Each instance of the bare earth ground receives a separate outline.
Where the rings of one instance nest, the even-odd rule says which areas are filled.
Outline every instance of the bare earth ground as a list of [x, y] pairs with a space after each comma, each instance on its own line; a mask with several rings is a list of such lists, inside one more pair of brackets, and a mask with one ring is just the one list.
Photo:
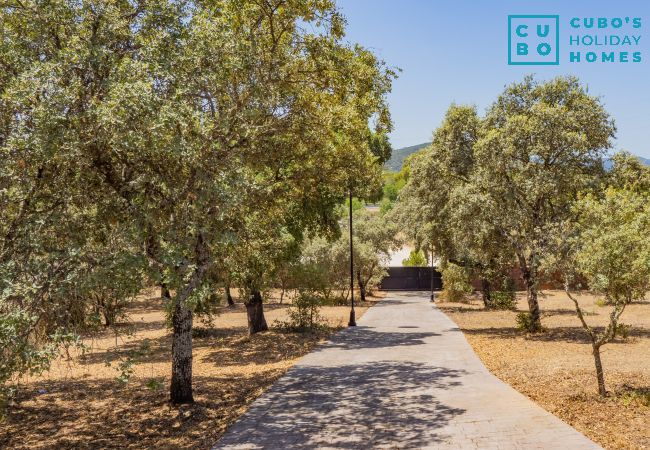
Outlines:
[[[456, 322], [481, 360], [495, 375], [592, 439], [608, 449], [650, 449], [650, 302], [646, 301], [628, 306], [622, 317], [623, 323], [633, 326], [629, 338], [608, 344], [601, 348], [609, 397], [602, 400], [598, 395], [590, 343], [581, 326], [571, 302], [562, 291], [547, 291], [540, 301], [546, 333], [538, 335], [524, 335], [516, 329], [515, 311], [483, 311], [481, 301], [474, 297], [469, 304], [439, 302], [438, 306]], [[580, 295], [580, 303], [589, 314], [586, 318], [587, 323], [606, 326], [609, 307], [598, 307], [592, 295]], [[527, 306], [524, 295], [518, 295], [518, 311], [527, 311]]]
[[[349, 307], [323, 307], [321, 313], [330, 326], [316, 333], [284, 333], [274, 330], [247, 337], [245, 308], [240, 302], [233, 308], [222, 307], [211, 329], [195, 320], [194, 358], [193, 365], [195, 405], [172, 407], [167, 402], [170, 371], [170, 337], [161, 303], [153, 294], [139, 301], [130, 309], [128, 323], [118, 327], [121, 335], [116, 336], [115, 330], [107, 329], [83, 342], [92, 349], [83, 356], [76, 350], [54, 362], [50, 371], [37, 378], [23, 380], [17, 403], [10, 407], [8, 416], [0, 423], [0, 448], [209, 448], [254, 400], [302, 356], [337, 329], [348, 323]], [[123, 385], [116, 379], [119, 373], [115, 368], [133, 352], [141, 352], [140, 363], [133, 366], [134, 372], [127, 384]], [[265, 313], [268, 324], [287, 318], [287, 305], [265, 304]], [[357, 318], [371, 305], [372, 301], [357, 308]]]

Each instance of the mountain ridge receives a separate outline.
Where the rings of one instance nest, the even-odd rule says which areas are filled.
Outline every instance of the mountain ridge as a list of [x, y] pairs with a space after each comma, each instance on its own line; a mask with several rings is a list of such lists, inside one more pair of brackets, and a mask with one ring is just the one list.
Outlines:
[[431, 144], [431, 142], [427, 142], [415, 145], [392, 150], [391, 158], [384, 164], [385, 169], [391, 172], [398, 172], [402, 167], [404, 160], [410, 155], [422, 149]]

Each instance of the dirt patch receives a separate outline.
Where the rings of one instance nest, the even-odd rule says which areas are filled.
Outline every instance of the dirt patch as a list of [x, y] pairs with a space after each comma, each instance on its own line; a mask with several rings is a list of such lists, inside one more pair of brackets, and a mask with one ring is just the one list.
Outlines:
[[[622, 318], [623, 323], [632, 326], [629, 338], [608, 344], [602, 348], [602, 354], [606, 381], [610, 396], [603, 399], [598, 396], [594, 365], [590, 343], [582, 328], [569, 299], [560, 291], [548, 291], [539, 299], [547, 332], [537, 335], [524, 335], [515, 328], [515, 311], [485, 311], [479, 299], [473, 298], [468, 304], [454, 303], [441, 303], [437, 305], [456, 322], [481, 360], [495, 375], [512, 386], [604, 447], [610, 449], [642, 449], [650, 447], [650, 302], [646, 301], [628, 306]], [[580, 303], [588, 313], [587, 322], [603, 327], [607, 324], [609, 307], [599, 307], [593, 295], [580, 295]], [[519, 295], [518, 311], [527, 311], [524, 295]]]
[[[20, 388], [18, 400], [0, 426], [0, 448], [209, 448], [246, 409], [248, 405], [303, 356], [348, 321], [349, 307], [324, 307], [321, 312], [328, 324], [328, 328], [312, 333], [282, 333], [274, 330], [247, 337], [245, 308], [240, 302], [233, 308], [222, 307], [211, 328], [195, 321], [194, 357], [193, 364], [195, 405], [172, 407], [167, 403], [170, 372], [170, 337], [160, 299], [150, 297], [141, 299], [130, 309], [128, 322], [83, 340], [90, 350], [84, 354], [76, 351], [54, 362], [50, 371], [37, 378], [25, 378]], [[269, 324], [287, 318], [287, 305], [266, 304], [265, 315]], [[127, 384], [118, 381], [120, 363], [128, 361], [130, 356], [138, 361], [127, 369], [134, 370]], [[357, 307], [357, 318], [373, 303], [374, 299]]]

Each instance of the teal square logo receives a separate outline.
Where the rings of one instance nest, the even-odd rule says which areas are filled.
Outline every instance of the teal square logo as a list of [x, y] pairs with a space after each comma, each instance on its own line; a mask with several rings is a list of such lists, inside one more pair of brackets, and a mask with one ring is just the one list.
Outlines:
[[559, 15], [508, 15], [508, 65], [559, 65]]

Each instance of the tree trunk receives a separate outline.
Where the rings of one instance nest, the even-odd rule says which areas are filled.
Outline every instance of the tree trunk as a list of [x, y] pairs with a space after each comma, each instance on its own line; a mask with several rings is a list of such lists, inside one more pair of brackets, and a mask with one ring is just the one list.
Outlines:
[[161, 291], [160, 296], [163, 301], [166, 301], [171, 300], [171, 294], [166, 284], [165, 283], [161, 283], [160, 287]]
[[172, 375], [170, 391], [170, 399], [173, 404], [193, 403], [192, 384], [192, 312], [188, 307], [184, 299], [177, 299], [172, 316], [173, 335], [172, 344]]
[[592, 343], [592, 351], [594, 358], [595, 365], [598, 384], [599, 395], [604, 397], [607, 393], [605, 385], [604, 375], [600, 353], [600, 347]]
[[193, 315], [192, 310], [188, 307], [187, 300], [194, 290], [201, 286], [209, 266], [210, 261], [207, 247], [202, 233], [198, 233], [195, 251], [197, 264], [188, 283], [183, 288], [176, 291], [172, 320], [173, 335], [172, 342], [172, 375], [170, 389], [170, 399], [173, 404], [193, 403], [192, 384], [192, 337]]
[[249, 334], [252, 335], [259, 332], [268, 330], [268, 326], [264, 316], [262, 295], [258, 290], [253, 290], [246, 304]]
[[105, 327], [110, 327], [114, 325], [115, 321], [115, 315], [111, 314], [107, 312], [103, 312], [103, 316], [105, 321]]
[[531, 327], [529, 331], [534, 332], [538, 332], [542, 330], [539, 305], [538, 298], [538, 294], [536, 286], [529, 286], [527, 282], [527, 300], [531, 317]]
[[492, 307], [491, 292], [490, 287], [490, 283], [487, 279], [483, 279], [481, 280], [482, 290], [482, 299], [484, 303], [484, 308], [488, 309]]
[[229, 285], [225, 287], [225, 289], [227, 304], [230, 308], [231, 307], [235, 306], [235, 303], [231, 294], [230, 287]]
[[360, 298], [361, 302], [365, 302], [366, 300], [366, 285], [363, 281], [362, 278], [361, 273], [358, 269], [357, 272], [357, 279], [359, 287], [360, 294]]
[[528, 331], [533, 332], [538, 332], [542, 331], [541, 319], [538, 298], [537, 276], [536, 271], [528, 266], [523, 258], [519, 258], [522, 277], [526, 287], [527, 293], [527, 299], [529, 310], [531, 317], [531, 325]]

